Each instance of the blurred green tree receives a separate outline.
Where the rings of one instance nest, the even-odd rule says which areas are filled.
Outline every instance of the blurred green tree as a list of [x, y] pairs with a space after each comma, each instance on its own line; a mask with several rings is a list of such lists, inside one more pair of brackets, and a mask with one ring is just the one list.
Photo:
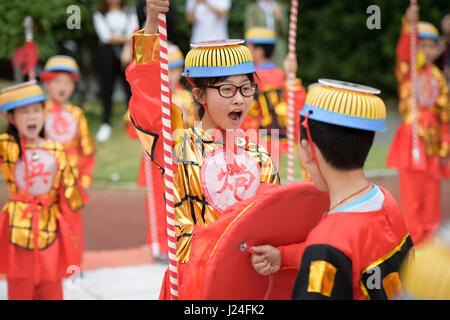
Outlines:
[[[384, 0], [337, 1], [325, 0], [300, 0], [297, 46], [299, 65], [299, 74], [305, 85], [309, 85], [321, 77], [335, 78], [362, 83], [380, 88], [385, 97], [396, 96], [396, 82], [394, 74], [395, 56], [395, 48], [401, 25], [401, 19], [409, 4], [409, 0], [394, 1]], [[58, 54], [63, 42], [67, 40], [73, 40], [80, 44], [94, 46], [97, 40], [92, 23], [93, 12], [98, 9], [98, 0], [9, 0], [0, 2], [0, 59], [10, 59], [15, 48], [21, 45], [24, 41], [23, 19], [28, 15], [32, 16], [35, 24], [34, 32], [35, 40], [39, 49], [41, 59], [46, 59], [52, 55]], [[185, 0], [172, 0], [177, 13], [177, 23], [173, 25], [176, 41], [184, 53], [188, 52], [191, 29], [185, 18]], [[429, 21], [439, 28], [442, 15], [450, 10], [450, 2], [446, 0], [418, 0], [421, 7], [421, 19]], [[243, 13], [246, 5], [255, 0], [232, 0], [232, 8], [229, 18], [229, 33], [231, 38], [242, 38], [244, 33]], [[71, 5], [80, 6], [81, 20], [81, 29], [67, 29], [66, 23], [69, 15], [66, 8]], [[367, 29], [366, 22], [370, 15], [366, 9], [371, 5], [379, 5], [381, 16], [381, 29]], [[128, 0], [127, 5], [134, 5], [138, 0]], [[289, 5], [290, 0], [279, 0]], [[80, 66], [84, 69], [90, 66]]]

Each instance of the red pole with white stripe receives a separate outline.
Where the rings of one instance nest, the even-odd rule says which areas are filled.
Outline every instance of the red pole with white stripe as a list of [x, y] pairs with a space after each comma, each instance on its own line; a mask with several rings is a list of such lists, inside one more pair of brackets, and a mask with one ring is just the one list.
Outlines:
[[[292, 72], [289, 72], [288, 77], [287, 107], [288, 107], [287, 135], [288, 143], [287, 175], [287, 182], [290, 183], [294, 181], [294, 169], [295, 141], [294, 142], [295, 136], [294, 93], [294, 89], [296, 78], [296, 74]], [[296, 53], [296, 42], [297, 28], [298, 6], [298, 0], [291, 0], [291, 8], [289, 28], [289, 33], [288, 54], [291, 55]]]
[[169, 80], [168, 55], [167, 25], [165, 14], [160, 13], [158, 16], [158, 27], [160, 42], [161, 83], [161, 96], [162, 118], [163, 147], [164, 151], [164, 170], [166, 209], [167, 223], [168, 245], [169, 266], [170, 288], [171, 299], [175, 301], [178, 297], [178, 272], [176, 252], [175, 216], [174, 213], [174, 195], [172, 151], [173, 147], [171, 121]]
[[[415, 21], [410, 24], [410, 79], [411, 83], [412, 111], [413, 116], [412, 129], [412, 157], [415, 164], [419, 162], [420, 158], [418, 136], [418, 121], [417, 98], [417, 40], [417, 22]], [[410, 0], [410, 6], [414, 6], [417, 5], [417, 0]]]

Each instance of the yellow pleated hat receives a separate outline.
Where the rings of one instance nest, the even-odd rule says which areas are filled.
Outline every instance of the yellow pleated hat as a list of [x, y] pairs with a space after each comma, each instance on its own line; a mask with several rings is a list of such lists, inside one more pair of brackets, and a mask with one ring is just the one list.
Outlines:
[[276, 36], [275, 32], [267, 28], [261, 27], [255, 27], [248, 30], [247, 30], [244, 37], [246, 42], [248, 43], [261, 44], [270, 44], [274, 45], [276, 42]]
[[426, 300], [450, 300], [450, 244], [438, 240], [434, 240], [423, 247], [416, 250], [415, 258], [411, 261], [406, 261], [402, 264], [401, 273], [401, 278], [404, 289], [404, 293], [407, 298]]
[[169, 69], [177, 68], [180, 67], [184, 66], [184, 57], [181, 51], [177, 45], [173, 44], [169, 44], [168, 47], [168, 61]]
[[385, 125], [386, 115], [386, 108], [383, 100], [375, 95], [380, 93], [380, 90], [373, 88], [357, 84], [335, 80], [325, 79], [319, 79], [318, 84], [308, 92], [304, 106], [300, 113], [303, 116], [309, 113], [308, 118], [314, 120], [331, 124], [341, 126], [370, 131], [383, 131], [387, 130]]
[[426, 38], [436, 40], [440, 39], [439, 38], [439, 32], [437, 28], [432, 24], [428, 22], [427, 22], [422, 21], [418, 22], [417, 27], [419, 38]]
[[37, 102], [43, 102], [46, 98], [43, 91], [34, 79], [33, 81], [30, 81], [22, 83], [2, 89], [0, 93], [0, 110], [4, 112], [20, 107]]
[[40, 76], [41, 80], [45, 80], [50, 73], [55, 72], [67, 72], [71, 73], [76, 81], [79, 81], [81, 78], [79, 67], [75, 59], [72, 57], [65, 55], [58, 55], [52, 57], [48, 59]]
[[215, 77], [228, 76], [254, 73], [256, 69], [253, 63], [253, 58], [248, 48], [243, 45], [244, 40], [240, 39], [229, 39], [230, 40], [196, 42], [191, 44], [192, 49], [187, 53], [185, 61], [185, 69], [182, 75], [186, 77], [196, 78], [201, 77]]

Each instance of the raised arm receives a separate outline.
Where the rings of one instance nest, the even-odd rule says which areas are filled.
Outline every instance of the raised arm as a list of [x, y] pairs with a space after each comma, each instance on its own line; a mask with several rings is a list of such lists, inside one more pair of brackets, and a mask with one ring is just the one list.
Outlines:
[[[137, 32], [132, 36], [132, 60], [126, 71], [127, 79], [131, 87], [132, 95], [129, 105], [130, 118], [137, 131], [140, 140], [143, 146], [152, 159], [158, 166], [163, 167], [162, 123], [161, 104], [161, 79], [160, 56], [159, 37], [157, 33], [158, 20], [157, 16], [159, 12], [167, 12], [169, 7], [169, 1], [165, 0], [147, 0], [147, 18], [145, 29]], [[182, 128], [182, 115], [180, 109], [173, 105], [171, 106], [172, 129]]]

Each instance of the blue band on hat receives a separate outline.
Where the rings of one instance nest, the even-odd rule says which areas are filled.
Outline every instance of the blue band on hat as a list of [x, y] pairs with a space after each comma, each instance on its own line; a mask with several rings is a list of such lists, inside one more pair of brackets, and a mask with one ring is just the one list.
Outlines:
[[184, 59], [180, 59], [178, 60], [177, 60], [168, 64], [169, 69], [177, 68], [179, 67], [183, 67], [184, 65]]
[[299, 111], [300, 115], [304, 116], [311, 111], [310, 116], [307, 118], [314, 120], [340, 126], [363, 130], [372, 131], [386, 131], [388, 130], [385, 125], [385, 120], [383, 119], [378, 120], [372, 119], [368, 119], [357, 117], [347, 115], [329, 111], [310, 105], [305, 104], [302, 110]]
[[32, 97], [28, 97], [23, 99], [10, 102], [3, 105], [1, 105], [1, 111], [5, 112], [16, 108], [20, 107], [37, 102], [41, 102], [46, 100], [46, 99], [45, 95], [41, 94]]
[[235, 75], [248, 74], [256, 72], [258, 70], [254, 66], [253, 62], [246, 62], [238, 65], [233, 66], [217, 67], [185, 67], [185, 72], [182, 73], [182, 76], [186, 76], [187, 72], [189, 72], [188, 76], [191, 78], [208, 77], [212, 77], [231, 76]]
[[268, 44], [275, 45], [276, 43], [276, 39], [270, 38], [246, 38], [245, 40], [250, 43], [257, 44]]
[[43, 70], [44, 72], [47, 71], [63, 71], [70, 72], [74, 73], [79, 74], [79, 71], [73, 68], [63, 65], [53, 65], [55, 66], [48, 67]]
[[420, 38], [426, 38], [428, 39], [439, 40], [439, 36], [436, 35], [432, 33], [424, 32], [420, 32], [418, 33], [419, 37]]

